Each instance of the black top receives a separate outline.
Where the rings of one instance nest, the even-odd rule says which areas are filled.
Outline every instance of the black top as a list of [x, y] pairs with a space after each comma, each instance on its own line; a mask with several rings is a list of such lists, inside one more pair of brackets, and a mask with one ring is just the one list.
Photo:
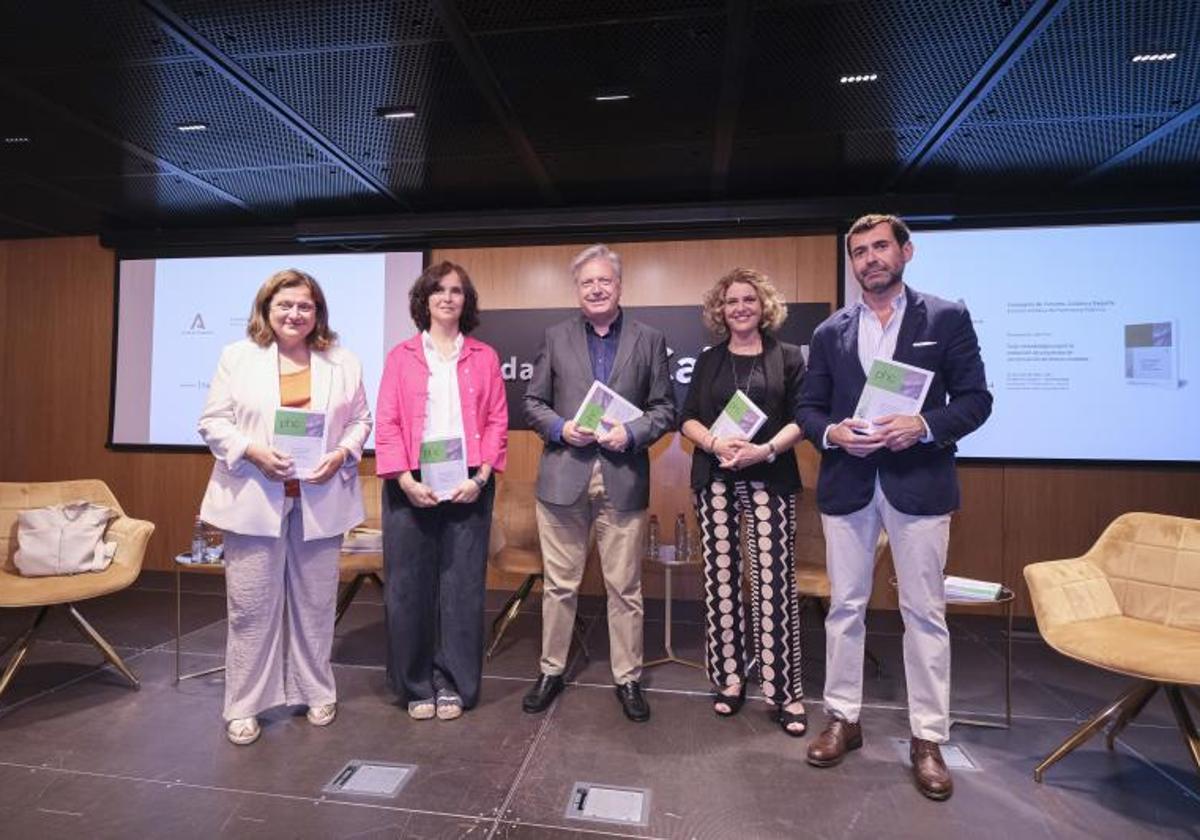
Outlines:
[[[800, 347], [763, 335], [763, 354], [757, 357], [730, 354], [727, 340], [700, 353], [693, 370], [691, 383], [681, 416], [681, 423], [691, 419], [709, 428], [739, 386], [767, 415], [767, 419], [753, 439], [753, 443], [766, 444], [784, 426], [796, 420], [804, 368]], [[792, 493], [802, 488], [795, 454], [793, 450], [778, 453], [774, 463], [763, 462], [726, 474], [730, 478], [766, 482], [775, 492]], [[717, 457], [697, 446], [692, 457], [691, 488], [698, 490], [708, 485], [713, 478], [722, 475]], [[759, 359], [757, 366], [750, 360]]]

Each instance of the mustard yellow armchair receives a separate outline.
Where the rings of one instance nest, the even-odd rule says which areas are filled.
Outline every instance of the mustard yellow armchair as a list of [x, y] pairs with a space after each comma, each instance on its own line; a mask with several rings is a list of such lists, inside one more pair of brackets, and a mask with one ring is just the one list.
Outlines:
[[[29, 653], [37, 633], [51, 607], [62, 604], [80, 633], [98, 648], [108, 662], [136, 688], [140, 686], [137, 678], [107, 641], [87, 622], [77, 608], [79, 602], [122, 590], [132, 584], [140, 574], [147, 543], [155, 527], [152, 523], [127, 517], [109, 488], [99, 479], [37, 483], [0, 483], [0, 608], [12, 609], [33, 608], [37, 610], [30, 627], [0, 652], [0, 659], [11, 650], [11, 654], [0, 678], [0, 696], [4, 693]], [[18, 573], [14, 561], [17, 544], [18, 515], [20, 511], [83, 499], [104, 505], [120, 513], [108, 526], [103, 539], [117, 542], [116, 552], [109, 567], [103, 571], [66, 576], [24, 577]]]
[[[371, 580], [382, 590], [385, 585], [381, 576], [384, 568], [383, 551], [355, 552], [343, 551], [339, 556], [339, 574], [341, 578], [351, 578], [338, 598], [335, 616], [335, 626], [341, 621], [365, 581]], [[375, 530], [382, 529], [381, 509], [383, 485], [382, 479], [370, 474], [361, 474], [360, 479], [365, 518], [359, 527]]]
[[1104, 669], [1136, 678], [1137, 682], [1089, 720], [1034, 770], [1035, 781], [1042, 782], [1044, 771], [1110, 723], [1107, 739], [1109, 750], [1122, 729], [1139, 714], [1159, 687], [1167, 696], [1196, 769], [1200, 773], [1200, 736], [1187, 708], [1188, 701], [1200, 708], [1195, 686], [1200, 685], [1200, 520], [1148, 513], [1126, 513], [1112, 522], [1088, 552], [1079, 558], [1034, 563], [1023, 569], [1041, 635], [1057, 652]]

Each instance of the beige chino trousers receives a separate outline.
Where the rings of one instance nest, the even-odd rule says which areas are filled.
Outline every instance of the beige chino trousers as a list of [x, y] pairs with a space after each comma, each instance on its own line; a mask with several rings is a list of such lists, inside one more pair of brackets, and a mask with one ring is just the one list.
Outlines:
[[587, 489], [575, 503], [568, 505], [547, 504], [539, 500], [535, 506], [544, 563], [542, 673], [560, 676], [565, 670], [573, 631], [579, 588], [583, 578], [593, 527], [607, 595], [607, 614], [610, 642], [610, 663], [614, 684], [640, 680], [643, 660], [643, 603], [641, 587], [641, 561], [647, 521], [647, 510], [618, 511], [613, 508], [605, 491], [599, 458], [596, 458]]

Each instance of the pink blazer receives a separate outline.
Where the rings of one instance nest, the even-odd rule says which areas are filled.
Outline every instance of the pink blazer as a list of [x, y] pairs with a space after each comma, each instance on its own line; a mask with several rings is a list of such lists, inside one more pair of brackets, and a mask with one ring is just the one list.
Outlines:
[[[377, 403], [376, 430], [376, 469], [379, 476], [392, 479], [401, 472], [419, 469], [420, 444], [423, 436], [428, 395], [429, 368], [426, 363], [420, 333], [394, 347], [387, 356]], [[508, 414], [506, 396], [497, 353], [489, 345], [466, 335], [457, 365], [457, 374], [469, 466], [476, 467], [488, 462], [497, 473], [503, 471], [506, 464]]]

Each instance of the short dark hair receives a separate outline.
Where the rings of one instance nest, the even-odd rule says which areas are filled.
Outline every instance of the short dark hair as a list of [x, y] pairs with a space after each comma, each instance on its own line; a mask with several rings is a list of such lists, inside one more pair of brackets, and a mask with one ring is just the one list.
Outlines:
[[429, 307], [429, 299], [439, 287], [440, 281], [450, 273], [456, 273], [461, 280], [464, 294], [464, 305], [459, 321], [460, 332], [465, 335], [471, 333], [479, 324], [478, 295], [468, 273], [462, 266], [448, 261], [442, 261], [427, 268], [414, 283], [410, 291], [410, 314], [415, 325], [422, 331], [429, 330], [431, 323]]
[[889, 214], [867, 214], [856, 220], [851, 226], [846, 237], [846, 252], [850, 254], [850, 240], [851, 236], [867, 231], [883, 223], [890, 224], [896, 243], [902, 247], [911, 239], [910, 230], [904, 221], [897, 216]]

